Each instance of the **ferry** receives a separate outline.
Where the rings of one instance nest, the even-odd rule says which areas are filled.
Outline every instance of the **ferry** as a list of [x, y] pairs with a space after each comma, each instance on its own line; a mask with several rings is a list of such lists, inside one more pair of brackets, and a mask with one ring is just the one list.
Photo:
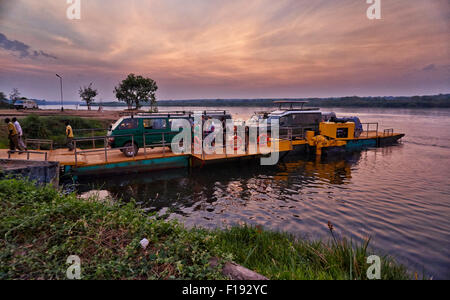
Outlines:
[[[280, 159], [290, 156], [313, 156], [317, 158], [338, 153], [352, 152], [374, 147], [380, 147], [395, 144], [406, 135], [390, 129], [380, 129], [379, 123], [364, 123], [357, 117], [338, 118], [334, 112], [326, 113], [317, 108], [304, 108], [306, 102], [294, 101], [278, 101], [278, 110], [259, 112], [248, 122], [235, 122], [234, 139], [230, 140], [234, 147], [228, 147], [221, 153], [210, 153], [200, 146], [200, 153], [196, 151], [177, 153], [171, 152], [171, 142], [180, 131], [173, 132], [171, 124], [178, 119], [186, 119], [193, 126], [193, 112], [169, 112], [149, 113], [123, 116], [110, 127], [107, 135], [73, 139], [74, 151], [70, 152], [64, 149], [57, 149], [46, 151], [25, 151], [27, 160], [59, 162], [64, 173], [70, 173], [74, 175], [123, 174], [130, 172], [147, 172], [177, 168], [193, 168], [213, 164], [240, 162], [261, 158], [265, 159], [273, 154]], [[225, 124], [232, 116], [226, 111], [203, 111], [201, 120], [217, 119]], [[250, 133], [260, 129], [259, 125], [267, 122], [269, 126], [265, 132], [258, 132], [258, 145], [254, 145], [250, 140]], [[0, 159], [25, 159], [25, 157], [4, 150], [0, 150]], [[279, 132], [272, 132], [271, 121], [279, 121]], [[83, 149], [85, 143], [94, 144], [93, 149]], [[102, 142], [103, 147], [95, 148], [95, 141]], [[41, 143], [48, 143], [48, 140], [35, 141]], [[269, 154], [263, 149], [272, 148]], [[228, 153], [229, 148], [234, 149], [233, 153]], [[241, 126], [245, 126], [244, 130], [237, 130]], [[196, 145], [194, 137], [192, 145]]]

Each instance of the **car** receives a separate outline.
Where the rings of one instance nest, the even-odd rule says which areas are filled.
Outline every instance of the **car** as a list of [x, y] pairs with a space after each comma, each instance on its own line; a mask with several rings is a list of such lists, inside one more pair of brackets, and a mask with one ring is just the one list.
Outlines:
[[17, 100], [14, 104], [15, 109], [19, 110], [22, 109], [38, 109], [38, 107], [37, 103], [33, 100], [30, 100], [24, 99], [22, 100]]

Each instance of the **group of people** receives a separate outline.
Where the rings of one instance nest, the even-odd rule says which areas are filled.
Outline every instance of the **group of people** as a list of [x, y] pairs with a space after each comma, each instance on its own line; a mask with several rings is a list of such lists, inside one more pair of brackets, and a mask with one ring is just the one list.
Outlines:
[[27, 151], [27, 148], [23, 140], [23, 131], [20, 124], [17, 119], [18, 118], [13, 117], [11, 121], [8, 117], [4, 120], [7, 125], [9, 142], [10, 152], [14, 152], [13, 153], [17, 150], [19, 150], [19, 154], [21, 154], [25, 151]]
[[[10, 153], [14, 153], [18, 150], [20, 155], [25, 152], [28, 151], [23, 139], [23, 131], [21, 126], [16, 117], [12, 118], [12, 120], [6, 117], [5, 121], [7, 125]], [[74, 135], [73, 130], [68, 120], [65, 124], [66, 126], [66, 132], [67, 146], [70, 152], [74, 150], [73, 141]]]

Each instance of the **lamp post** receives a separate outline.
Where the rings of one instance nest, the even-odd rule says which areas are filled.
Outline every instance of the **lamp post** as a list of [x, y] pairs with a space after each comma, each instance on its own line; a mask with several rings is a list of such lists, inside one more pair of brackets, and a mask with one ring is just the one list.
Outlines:
[[63, 102], [63, 90], [62, 77], [60, 75], [56, 74], [56, 75], [60, 80], [60, 84], [61, 100], [61, 109], [62, 113], [64, 111]]

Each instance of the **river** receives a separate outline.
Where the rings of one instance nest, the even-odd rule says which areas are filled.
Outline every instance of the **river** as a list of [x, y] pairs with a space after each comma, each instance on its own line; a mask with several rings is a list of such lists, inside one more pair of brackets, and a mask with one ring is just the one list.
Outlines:
[[[450, 279], [450, 115], [450, 110], [350, 109], [327, 109], [322, 111], [335, 111], [340, 116], [359, 116], [363, 122], [379, 122], [382, 128], [395, 128], [395, 132], [405, 132], [406, 136], [399, 145], [353, 153], [343, 157], [318, 161], [295, 157], [271, 167], [262, 167], [258, 163], [237, 165], [231, 164], [190, 170], [173, 170], [165, 172], [102, 178], [92, 178], [79, 182], [79, 190], [105, 189], [127, 201], [133, 198], [147, 211], [166, 215], [168, 219], [180, 219], [187, 227], [196, 226], [213, 228], [245, 223], [259, 225], [271, 230], [282, 231], [313, 239], [330, 239], [327, 222], [332, 222], [338, 234], [360, 243], [367, 235], [372, 238], [372, 247], [376, 252], [393, 256], [412, 271], [423, 272], [436, 279]], [[227, 108], [233, 115], [244, 119], [262, 108]], [[161, 110], [198, 109], [198, 108], [162, 108]]]

